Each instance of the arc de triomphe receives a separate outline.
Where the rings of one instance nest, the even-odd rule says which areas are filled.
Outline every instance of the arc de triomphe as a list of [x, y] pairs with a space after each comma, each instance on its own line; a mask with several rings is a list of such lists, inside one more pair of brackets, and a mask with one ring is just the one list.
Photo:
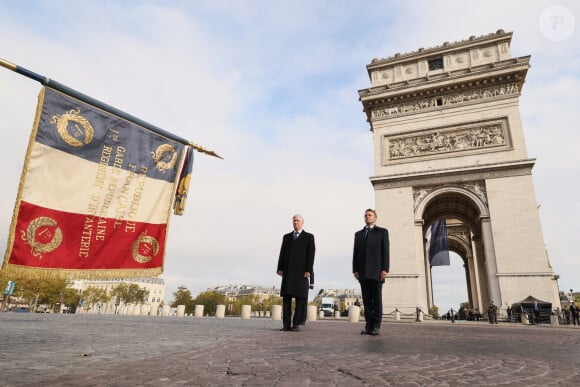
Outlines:
[[519, 99], [530, 63], [530, 56], [512, 58], [509, 51], [512, 34], [499, 30], [491, 34], [393, 56], [385, 59], [374, 59], [367, 67], [371, 86], [358, 92], [374, 138], [374, 175], [370, 178], [374, 189], [378, 223], [389, 228], [391, 247], [391, 268], [383, 292], [384, 313], [389, 313], [396, 308], [405, 313], [414, 312], [416, 307], [428, 312], [434, 307], [430, 268], [425, 253], [424, 236], [428, 227], [436, 220], [445, 219], [447, 224], [449, 247], [463, 259], [464, 263], [468, 296], [471, 309], [484, 312], [492, 301], [502, 309], [531, 295], [560, 308], [557, 283], [545, 248], [531, 173], [536, 160], [528, 157], [519, 109]]

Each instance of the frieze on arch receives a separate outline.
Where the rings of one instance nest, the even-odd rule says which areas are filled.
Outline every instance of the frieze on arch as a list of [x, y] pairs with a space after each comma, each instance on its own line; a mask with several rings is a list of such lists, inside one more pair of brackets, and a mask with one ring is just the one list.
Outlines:
[[454, 105], [462, 105], [471, 102], [513, 95], [519, 95], [519, 89], [517, 81], [512, 83], [500, 84], [484, 88], [480, 88], [469, 91], [464, 91], [441, 96], [435, 96], [428, 98], [418, 99], [411, 102], [397, 103], [393, 103], [386, 106], [382, 106], [371, 110], [371, 115], [372, 119], [379, 119], [408, 113], [412, 113], [427, 109], [439, 107], [448, 107]]
[[413, 192], [414, 210], [416, 211], [419, 206], [422, 202], [431, 192], [444, 188], [453, 187], [462, 188], [469, 191], [478, 196], [486, 207], [488, 206], [487, 195], [486, 188], [484, 180], [473, 181], [460, 183], [452, 185], [437, 185], [429, 186], [413, 187]]
[[397, 135], [384, 135], [384, 162], [434, 155], [445, 153], [461, 152], [494, 148], [506, 148], [510, 146], [509, 141], [508, 123], [506, 118], [464, 125], [459, 127], [430, 129], [417, 134]]
[[450, 240], [455, 239], [462, 241], [464, 246], [465, 246], [466, 258], [468, 258], [472, 255], [471, 250], [471, 233], [469, 228], [465, 224], [452, 222], [452, 223], [447, 225], [447, 235]]

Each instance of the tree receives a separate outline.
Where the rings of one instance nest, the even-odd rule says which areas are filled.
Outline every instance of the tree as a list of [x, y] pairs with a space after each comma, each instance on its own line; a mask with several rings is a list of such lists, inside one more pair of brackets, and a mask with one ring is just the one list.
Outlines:
[[174, 301], [169, 305], [172, 307], [176, 307], [179, 305], [184, 305], [186, 310], [184, 311], [187, 313], [192, 313], [192, 296], [190, 291], [184, 286], [179, 286], [177, 291], [173, 292]]
[[70, 288], [66, 288], [63, 295], [63, 304], [67, 307], [69, 311], [75, 312], [78, 305], [79, 305], [81, 298], [81, 296], [76, 289]]
[[149, 292], [146, 288], [140, 288], [137, 284], [133, 283], [129, 284], [125, 283], [120, 283], [115, 287], [111, 289], [111, 297], [117, 298], [121, 303], [126, 304], [132, 304], [143, 303], [148, 298]]
[[434, 319], [439, 319], [440, 315], [439, 314], [439, 307], [435, 305], [434, 305], [432, 309], [432, 314]]
[[204, 312], [208, 315], [215, 315], [216, 313], [217, 305], [225, 305], [226, 299], [225, 295], [217, 292], [203, 292], [198, 295], [194, 300], [192, 300], [191, 304], [196, 305], [204, 305]]
[[45, 278], [41, 279], [35, 278], [19, 277], [14, 279], [16, 283], [15, 291], [15, 295], [20, 298], [31, 306], [30, 311], [32, 312], [36, 311], [37, 305], [40, 303], [47, 303], [56, 308], [56, 303], [62, 303], [62, 299], [65, 291], [70, 282], [65, 279], [55, 278]]
[[111, 300], [111, 296], [107, 292], [105, 289], [89, 286], [83, 291], [82, 295], [86, 308], [87, 312], [92, 309], [92, 305], [97, 304], [106, 304]]
[[267, 311], [271, 310], [272, 306], [275, 305], [282, 305], [282, 297], [281, 297], [277, 295], [272, 295], [262, 300], [262, 309], [263, 311]]

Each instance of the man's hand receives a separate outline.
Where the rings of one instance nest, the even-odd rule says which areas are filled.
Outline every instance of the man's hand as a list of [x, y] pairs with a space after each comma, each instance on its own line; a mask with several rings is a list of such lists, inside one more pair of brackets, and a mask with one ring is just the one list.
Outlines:
[[283, 271], [277, 271], [277, 273], [280, 277], [281, 276], [283, 275]]
[[381, 280], [384, 280], [386, 277], [388, 273], [388, 272], [383, 270], [383, 271], [380, 272], [380, 276]]
[[359, 278], [359, 273], [358, 272], [354, 272], [353, 274], [356, 279], [358, 280]]
[[305, 272], [304, 277], [305, 278], [310, 278], [310, 272]]

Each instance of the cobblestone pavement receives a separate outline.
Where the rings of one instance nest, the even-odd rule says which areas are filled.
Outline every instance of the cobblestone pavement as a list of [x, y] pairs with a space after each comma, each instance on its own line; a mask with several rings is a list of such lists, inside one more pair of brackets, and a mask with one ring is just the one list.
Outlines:
[[506, 323], [502, 324], [433, 322], [384, 322], [380, 336], [359, 335], [364, 323], [330, 320], [310, 322], [298, 332], [280, 332], [281, 322], [263, 318], [244, 320], [237, 318], [217, 319], [213, 318], [88, 315], [67, 315], [0, 313], [0, 386], [295, 386], [376, 386], [537, 385], [560, 384], [580, 387], [580, 327], [523, 326]]

